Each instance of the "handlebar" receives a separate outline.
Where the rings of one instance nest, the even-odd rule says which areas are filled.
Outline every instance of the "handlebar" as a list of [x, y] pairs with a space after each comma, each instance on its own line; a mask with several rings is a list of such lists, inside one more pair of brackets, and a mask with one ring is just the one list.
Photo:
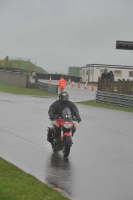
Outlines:
[[[62, 117], [57, 116], [56, 115], [54, 119], [49, 119], [52, 121], [59, 119], [62, 119]], [[78, 122], [77, 118], [74, 116], [73, 115], [71, 119], [74, 121]]]

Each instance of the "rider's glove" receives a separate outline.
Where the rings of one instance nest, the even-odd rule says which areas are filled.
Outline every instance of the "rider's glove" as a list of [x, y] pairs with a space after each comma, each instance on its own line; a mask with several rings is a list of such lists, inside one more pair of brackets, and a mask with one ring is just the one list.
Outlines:
[[49, 117], [49, 119], [53, 121], [55, 118], [56, 117], [52, 114], [50, 114]]
[[78, 124], [80, 121], [81, 123], [81, 118], [79, 117], [77, 117]]

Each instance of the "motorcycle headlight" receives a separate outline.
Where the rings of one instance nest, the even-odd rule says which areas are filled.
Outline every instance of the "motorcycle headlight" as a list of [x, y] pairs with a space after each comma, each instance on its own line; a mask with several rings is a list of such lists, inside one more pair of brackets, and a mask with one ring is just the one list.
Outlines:
[[64, 127], [67, 129], [69, 129], [73, 126], [70, 124], [64, 124]]

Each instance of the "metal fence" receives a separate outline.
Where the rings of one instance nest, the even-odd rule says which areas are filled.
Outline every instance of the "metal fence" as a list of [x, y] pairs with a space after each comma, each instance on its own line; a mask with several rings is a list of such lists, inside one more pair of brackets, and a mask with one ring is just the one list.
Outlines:
[[47, 83], [44, 83], [37, 81], [37, 88], [42, 89], [40, 90], [44, 90], [50, 92], [54, 94], [58, 94], [58, 85], [51, 84]]
[[107, 92], [105, 92], [97, 90], [96, 93], [96, 102], [108, 104], [118, 105], [119, 106], [133, 108], [133, 96], [131, 95], [122, 94]]

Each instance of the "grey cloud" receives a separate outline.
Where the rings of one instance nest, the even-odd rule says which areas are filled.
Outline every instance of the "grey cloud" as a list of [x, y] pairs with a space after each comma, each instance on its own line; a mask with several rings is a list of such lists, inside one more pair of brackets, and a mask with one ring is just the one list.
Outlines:
[[52, 70], [66, 72], [68, 66], [81, 66], [87, 63], [123, 64], [132, 65], [131, 54], [124, 51], [119, 51], [115, 49], [115, 43], [117, 39], [126, 40], [132, 40], [133, 31], [132, 24], [132, 18], [133, 16], [131, 8], [133, 4], [130, 0], [125, 1], [113, 0], [103, 1], [105, 0], [95, 0], [91, 1], [83, 0], [48, 0], [37, 0], [39, 1], [31, 0], [25, 0], [21, 1], [17, 0], [10, 0], [12, 1], [4, 0], [2, 6], [2, 10], [1, 14], [2, 18], [1, 27], [1, 34], [2, 40], [0, 41], [0, 45], [4, 47], [0, 57], [4, 57], [8, 54], [11, 56], [15, 56], [30, 57], [33, 62], [36, 60], [37, 64], [50, 71]]

